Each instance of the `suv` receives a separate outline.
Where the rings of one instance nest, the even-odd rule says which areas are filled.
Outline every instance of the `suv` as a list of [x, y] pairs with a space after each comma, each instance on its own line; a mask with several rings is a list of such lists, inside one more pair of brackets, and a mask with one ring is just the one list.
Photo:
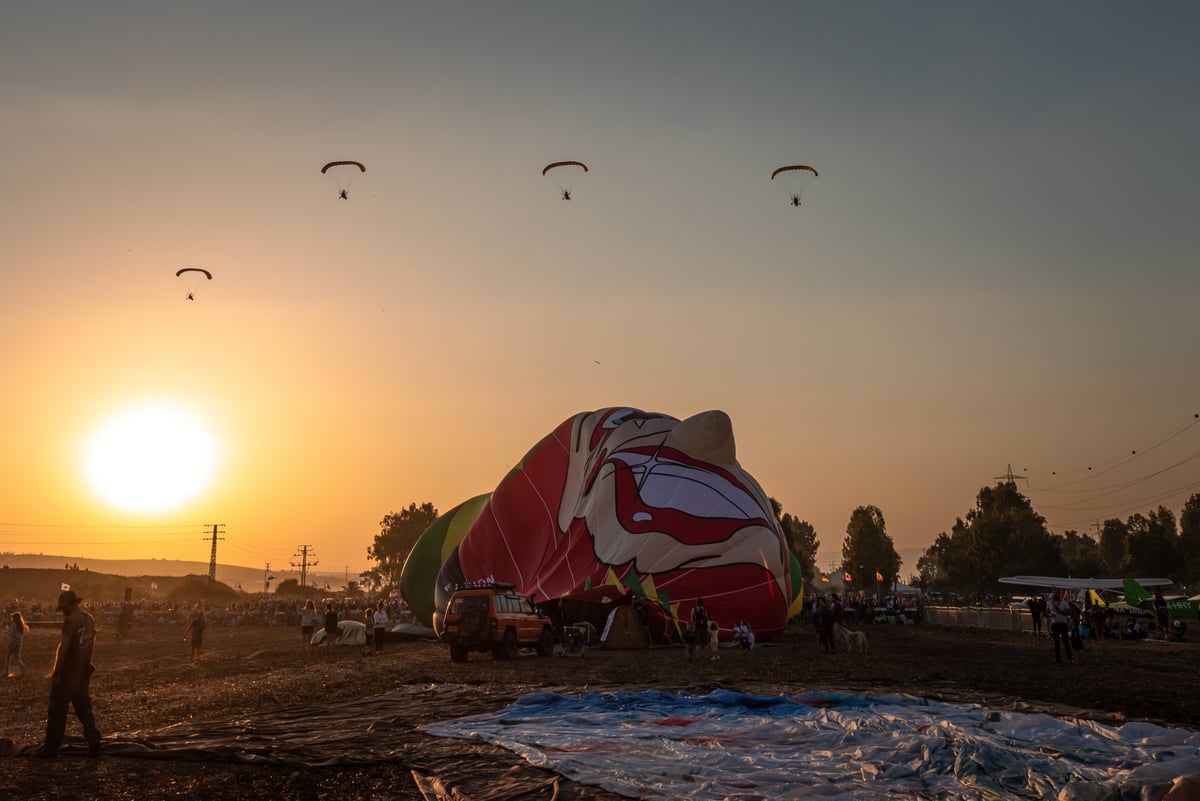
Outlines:
[[539, 657], [552, 654], [554, 643], [551, 620], [535, 610], [530, 599], [515, 592], [514, 584], [489, 583], [476, 585], [461, 585], [454, 590], [444, 612], [435, 612], [433, 621], [435, 631], [440, 640], [449, 644], [452, 662], [465, 662], [470, 651], [491, 651], [496, 660], [514, 659], [520, 647], [534, 647]]

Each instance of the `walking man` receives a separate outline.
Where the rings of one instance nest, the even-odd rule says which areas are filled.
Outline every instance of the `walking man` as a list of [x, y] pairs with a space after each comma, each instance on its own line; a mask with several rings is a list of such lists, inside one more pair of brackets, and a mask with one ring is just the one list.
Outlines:
[[56, 757], [65, 734], [68, 706], [71, 705], [82, 726], [88, 745], [88, 757], [99, 756], [101, 735], [96, 726], [90, 692], [90, 677], [94, 670], [92, 661], [95, 632], [95, 622], [92, 616], [80, 609], [81, 598], [70, 588], [60, 594], [57, 610], [64, 613], [62, 638], [57, 651], [52, 676], [45, 741], [39, 756], [46, 758]]

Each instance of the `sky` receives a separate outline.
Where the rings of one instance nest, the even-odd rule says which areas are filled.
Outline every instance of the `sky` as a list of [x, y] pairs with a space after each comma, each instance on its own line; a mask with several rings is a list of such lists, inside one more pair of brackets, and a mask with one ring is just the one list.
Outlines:
[[[0, 551], [207, 560], [213, 524], [222, 524], [221, 563], [284, 568], [306, 558], [355, 575], [387, 514], [426, 501], [443, 511], [493, 487], [535, 442], [572, 414], [616, 404], [685, 417], [711, 408], [732, 416], [740, 462], [789, 513], [816, 527], [822, 564], [837, 559], [852, 510], [876, 505], [910, 575], [920, 554], [1009, 469], [1054, 531], [1094, 531], [1098, 520], [1181, 506], [1200, 486], [1200, 337], [1196, 328], [1200, 114], [1200, 10], [1192, 3], [722, 3], [107, 2], [13, 6], [0, 29], [4, 154], [0, 161]], [[149, 402], [185, 409], [215, 444], [214, 468], [190, 499], [153, 514], [122, 509], [92, 490], [84, 466], [87, 444], [116, 414]], [[787, 163], [818, 170], [795, 208], [770, 172]], [[567, 203], [543, 165], [568, 158], [589, 164]], [[363, 163], [344, 201], [320, 166], [335, 159]], [[213, 279], [187, 284], [179, 268], [204, 267]]]

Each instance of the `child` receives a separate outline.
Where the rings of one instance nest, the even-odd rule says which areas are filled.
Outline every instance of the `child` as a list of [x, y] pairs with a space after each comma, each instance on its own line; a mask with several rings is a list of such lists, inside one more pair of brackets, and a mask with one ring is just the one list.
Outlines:
[[712, 654], [710, 660], [718, 660], [720, 657], [718, 652], [719, 642], [719, 629], [718, 624], [714, 621], [710, 621], [709, 626], [709, 644]]
[[18, 611], [12, 614], [9, 625], [6, 630], [9, 641], [6, 656], [4, 672], [3, 676], [8, 678], [10, 667], [18, 668], [22, 676], [25, 671], [25, 666], [21, 658], [21, 650], [24, 633], [28, 631], [29, 627], [23, 619], [22, 614]]

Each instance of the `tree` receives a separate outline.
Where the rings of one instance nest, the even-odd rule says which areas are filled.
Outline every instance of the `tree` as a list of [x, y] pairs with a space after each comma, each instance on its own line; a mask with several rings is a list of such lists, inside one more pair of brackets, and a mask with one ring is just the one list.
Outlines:
[[1190, 584], [1200, 583], [1200, 493], [1195, 493], [1186, 502], [1181, 512], [1179, 520], [1180, 535], [1179, 542], [1182, 560], [1184, 567], [1184, 580]]
[[917, 565], [918, 577], [915, 584], [924, 592], [941, 591], [945, 590], [948, 585], [945, 563], [953, 546], [950, 536], [943, 532], [938, 535], [933, 544], [918, 558]]
[[[843, 570], [851, 573], [858, 588], [881, 590], [880, 583], [889, 586], [897, 579], [901, 562], [893, 541], [886, 531], [886, 524], [882, 513], [876, 506], [860, 506], [851, 513], [842, 550]], [[876, 572], [883, 576], [883, 582], [876, 581]]]
[[1118, 519], [1106, 519], [1102, 525], [1099, 542], [1100, 552], [1106, 574], [1115, 575], [1120, 572], [1120, 566], [1125, 554], [1127, 537], [1129, 532], [1127, 524]]
[[1124, 557], [1121, 562], [1121, 570], [1127, 576], [1159, 576], [1175, 578], [1180, 575], [1182, 566], [1175, 517], [1171, 511], [1160, 505], [1157, 510], [1151, 511], [1148, 517], [1139, 514], [1131, 515], [1127, 522], [1128, 532]]
[[[1014, 482], [1001, 482], [995, 486], [982, 488], [977, 496], [976, 507], [956, 522], [950, 534], [940, 536], [935, 548], [926, 551], [926, 556], [936, 558], [936, 574], [942, 588], [966, 592], [993, 591], [999, 577], [1007, 575], [1028, 574], [1062, 575], [1064, 571], [1059, 539], [1050, 534], [1042, 517], [1034, 511], [1030, 501], [1020, 493]], [[923, 576], [934, 572], [926, 565]]]
[[1073, 530], [1068, 530], [1063, 536], [1060, 546], [1060, 551], [1067, 576], [1084, 577], [1088, 578], [1103, 576], [1105, 572], [1099, 544], [1088, 535], [1079, 533]]
[[815, 575], [816, 557], [820, 544], [813, 526], [809, 523], [782, 511], [782, 505], [773, 497], [769, 499], [775, 514], [785, 535], [788, 547], [799, 563], [802, 575], [809, 581]]
[[416, 542], [428, 527], [434, 523], [438, 517], [437, 509], [428, 501], [418, 507], [414, 502], [398, 513], [388, 513], [380, 523], [381, 532], [375, 537], [374, 544], [368, 548], [368, 558], [377, 561], [377, 566], [365, 572], [370, 576], [369, 584], [386, 592], [398, 586], [404, 563]]

